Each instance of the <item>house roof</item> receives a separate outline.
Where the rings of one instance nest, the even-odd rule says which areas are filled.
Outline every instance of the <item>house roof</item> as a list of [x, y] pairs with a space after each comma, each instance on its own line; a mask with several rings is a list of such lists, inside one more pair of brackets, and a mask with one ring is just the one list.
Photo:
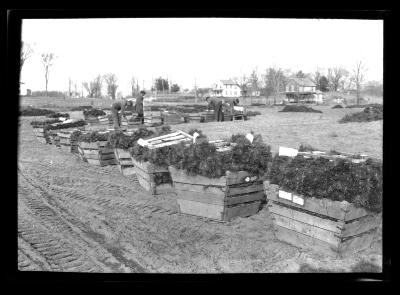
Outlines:
[[230, 79], [228, 80], [220, 80], [223, 84], [228, 85], [236, 85], [238, 84]]
[[303, 86], [316, 86], [316, 84], [308, 78], [291, 78], [289, 79], [295, 81], [298, 85]]

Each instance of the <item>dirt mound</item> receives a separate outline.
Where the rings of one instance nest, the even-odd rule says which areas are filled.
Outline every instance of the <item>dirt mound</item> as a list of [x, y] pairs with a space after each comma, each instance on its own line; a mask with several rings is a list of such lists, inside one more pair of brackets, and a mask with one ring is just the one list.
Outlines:
[[361, 104], [357, 105], [358, 104], [354, 105], [349, 105], [345, 107], [348, 108], [365, 108], [370, 107], [379, 108], [383, 108], [383, 105], [381, 104]]
[[340, 118], [339, 123], [358, 122], [368, 122], [380, 120], [383, 120], [383, 106], [378, 104], [376, 105], [370, 105], [367, 107], [361, 112], [360, 112], [349, 114], [345, 116], [341, 119]]
[[341, 105], [336, 105], [332, 107], [332, 109], [341, 108], [343, 108], [343, 106]]
[[310, 107], [309, 107], [302, 105], [287, 105], [280, 111], [278, 112], [307, 112], [318, 113], [322, 113], [322, 111], [313, 109]]

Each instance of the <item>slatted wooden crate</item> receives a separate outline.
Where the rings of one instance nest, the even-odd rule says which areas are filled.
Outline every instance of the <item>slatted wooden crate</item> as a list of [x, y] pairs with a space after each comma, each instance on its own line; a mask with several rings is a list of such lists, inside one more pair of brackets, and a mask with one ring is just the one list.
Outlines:
[[60, 142], [60, 147], [63, 151], [68, 152], [74, 153], [78, 153], [78, 142], [75, 140], [71, 140], [71, 137], [72, 133], [77, 129], [72, 129], [74, 130], [60, 130], [57, 134], [59, 138]]
[[120, 172], [124, 175], [131, 175], [135, 173], [134, 167], [131, 156], [128, 150], [118, 148], [114, 148], [114, 152], [116, 161]]
[[266, 194], [269, 201], [268, 205], [268, 209], [272, 216], [275, 232], [277, 239], [291, 244], [298, 247], [315, 251], [329, 255], [344, 257], [364, 249], [369, 248], [374, 238], [381, 223], [381, 214], [372, 213], [362, 208], [356, 208], [353, 204], [346, 202], [333, 201], [326, 198], [320, 199], [306, 197], [282, 190], [266, 181], [264, 185], [266, 189]]
[[185, 122], [188, 123], [197, 123], [201, 122], [202, 119], [201, 114], [202, 113], [193, 113], [186, 115], [184, 118]]
[[147, 126], [159, 126], [163, 124], [162, 117], [160, 116], [151, 115], [147, 116], [144, 116], [144, 125]]
[[222, 221], [228, 221], [237, 217], [245, 217], [253, 215], [259, 211], [261, 204], [265, 199], [265, 194], [262, 180], [244, 171], [236, 172], [227, 172], [225, 176], [214, 179], [198, 175], [194, 176], [190, 176], [184, 171], [170, 166], [169, 169], [173, 182], [179, 206], [182, 213], [199, 216]]
[[136, 129], [142, 126], [143, 126], [141, 120], [136, 119], [132, 118], [127, 121], [122, 119], [121, 126], [126, 128], [129, 129]]
[[206, 111], [201, 113], [201, 122], [212, 122], [216, 121], [215, 115], [214, 111]]
[[[165, 193], [173, 192], [172, 181], [165, 183], [160, 183], [156, 178], [163, 174], [165, 178], [171, 179], [169, 171], [167, 166], [164, 167], [155, 165], [148, 162], [140, 162], [136, 160], [132, 156], [132, 161], [134, 166], [134, 170], [137, 177], [141, 186], [154, 195], [158, 194]], [[185, 132], [178, 130], [179, 131], [165, 135], [152, 138], [146, 140], [140, 139], [138, 140], [138, 144], [153, 149], [176, 144], [180, 142], [190, 141], [191, 142], [193, 141], [193, 137]]]
[[37, 140], [41, 143], [51, 143], [51, 142], [50, 138], [49, 138], [44, 130], [44, 128], [40, 127], [36, 128], [33, 128], [33, 131], [35, 135]]
[[48, 133], [49, 137], [51, 141], [51, 144], [57, 147], [60, 147], [60, 138], [58, 136], [57, 132], [50, 130]]
[[86, 121], [87, 121], [89, 126], [109, 126], [109, 120], [108, 115], [105, 115], [96, 117], [91, 116], [87, 117]]
[[163, 112], [162, 115], [162, 120], [164, 125], [173, 125], [177, 124], [184, 123], [184, 119], [182, 115], [175, 113]]
[[134, 171], [136, 175], [141, 186], [146, 190], [153, 195], [157, 195], [162, 194], [171, 193], [175, 190], [173, 190], [172, 182], [168, 182], [160, 183], [155, 179], [164, 173], [163, 176], [168, 177], [169, 174], [168, 167], [165, 167], [154, 165], [148, 162], [142, 162], [135, 160], [132, 156], [132, 160], [134, 167]]
[[99, 166], [116, 165], [117, 163], [115, 157], [113, 148], [109, 147], [107, 141], [98, 141], [92, 143], [82, 142], [78, 142], [78, 148], [79, 152], [83, 158], [87, 160], [88, 163]]

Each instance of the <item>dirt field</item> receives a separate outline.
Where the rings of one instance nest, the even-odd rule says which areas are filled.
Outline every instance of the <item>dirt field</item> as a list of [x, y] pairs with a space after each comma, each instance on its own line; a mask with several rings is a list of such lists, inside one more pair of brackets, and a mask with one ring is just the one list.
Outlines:
[[[140, 187], [135, 176], [123, 177], [115, 166], [95, 167], [81, 161], [73, 154], [64, 152], [53, 146], [39, 143], [34, 136], [29, 121], [37, 118], [21, 118], [19, 140], [18, 177], [18, 270], [34, 270], [80, 272], [216, 273], [225, 272], [298, 272], [305, 265], [315, 269], [323, 269], [335, 272], [351, 272], [358, 263], [371, 263], [380, 269], [382, 257], [380, 233], [371, 248], [345, 259], [330, 258], [299, 249], [275, 239], [270, 216], [265, 207], [257, 215], [247, 218], [239, 218], [229, 223], [220, 223], [178, 213], [177, 205], [172, 195], [161, 197], [152, 197]], [[277, 113], [277, 109], [261, 109], [263, 115], [252, 118], [249, 122], [203, 123], [199, 126], [211, 137], [219, 138], [235, 125], [234, 131], [247, 131], [251, 126], [255, 132], [262, 132], [267, 143], [297, 146], [297, 141], [306, 142], [320, 147], [329, 146], [329, 140], [338, 146], [342, 145], [351, 151], [365, 149], [365, 140], [377, 144], [381, 135], [379, 128], [381, 124], [371, 123], [363, 128], [349, 125], [343, 132], [333, 126], [325, 131], [325, 127], [338, 116], [336, 110], [322, 114], [301, 114]], [[350, 143], [344, 132], [355, 132], [355, 138]], [[379, 151], [380, 146], [371, 146], [368, 151]], [[181, 128], [186, 130], [194, 126], [182, 123]], [[333, 138], [326, 134], [335, 131], [339, 137]], [[304, 121], [299, 127], [299, 118]], [[311, 124], [313, 120], [322, 124]]]

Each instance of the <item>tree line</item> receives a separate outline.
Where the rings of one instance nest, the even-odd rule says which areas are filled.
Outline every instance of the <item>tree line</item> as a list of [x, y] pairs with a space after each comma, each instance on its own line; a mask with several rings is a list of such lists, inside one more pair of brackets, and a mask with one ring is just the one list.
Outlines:
[[[253, 69], [249, 75], [244, 74], [239, 77], [233, 77], [232, 80], [239, 85], [245, 94], [252, 89], [261, 90], [265, 96], [270, 97], [271, 96], [275, 97], [284, 92], [288, 80], [293, 77], [302, 78], [308, 78], [315, 83], [316, 89], [323, 92], [332, 91], [346, 91], [355, 90], [357, 97], [357, 103], [359, 103], [361, 90], [363, 86], [366, 69], [362, 61], [357, 61], [353, 69], [350, 71], [342, 67], [332, 67], [325, 70], [318, 68], [313, 73], [303, 73], [301, 70], [294, 73], [290, 70], [275, 66], [267, 68], [260, 74], [257, 70], [257, 68]], [[103, 75], [97, 75], [94, 79], [82, 83], [81, 93], [79, 93], [77, 82], [73, 82], [70, 77], [68, 81], [68, 94], [71, 98], [74, 95], [83, 96], [82, 87], [86, 90], [90, 98], [102, 97], [102, 90], [104, 83], [106, 87], [107, 95], [113, 99], [117, 98], [118, 80], [114, 73], [108, 73]], [[165, 92], [176, 93], [181, 90], [179, 85], [159, 76], [154, 81], [150, 91], [165, 93]], [[45, 95], [48, 96], [48, 84], [50, 76], [50, 70], [57, 56], [53, 53], [41, 53], [41, 60], [43, 69], [45, 84]], [[23, 42], [21, 53], [20, 71], [28, 58], [32, 57], [33, 49], [29, 44]], [[382, 95], [382, 85], [375, 82], [366, 85], [365, 90], [373, 94]], [[131, 95], [134, 96], [138, 94], [140, 90], [139, 85], [139, 79], [134, 76], [130, 79]]]

